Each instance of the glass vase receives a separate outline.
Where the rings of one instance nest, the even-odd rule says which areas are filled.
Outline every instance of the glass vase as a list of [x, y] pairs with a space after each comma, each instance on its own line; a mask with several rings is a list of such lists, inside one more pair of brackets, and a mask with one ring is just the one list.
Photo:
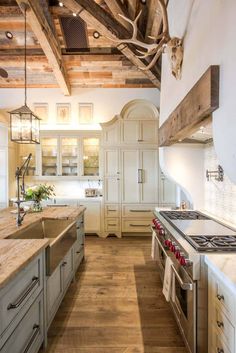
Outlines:
[[41, 212], [42, 210], [42, 206], [40, 202], [41, 201], [34, 201], [32, 209], [32, 212]]

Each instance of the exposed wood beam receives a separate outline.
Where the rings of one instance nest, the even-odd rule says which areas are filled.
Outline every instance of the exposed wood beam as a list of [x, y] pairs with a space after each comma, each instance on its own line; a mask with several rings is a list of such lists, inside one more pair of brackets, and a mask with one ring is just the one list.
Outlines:
[[[162, 15], [161, 10], [158, 4], [158, 0], [148, 0], [148, 17], [146, 26], [146, 30], [145, 37], [146, 41], [150, 42], [153, 41], [148, 38], [149, 35], [155, 37], [157, 37], [160, 32], [161, 32], [162, 26]], [[168, 4], [168, 0], [165, 0], [166, 7]]]
[[[39, 4], [38, 0], [24, 0], [24, 2], [30, 7], [27, 11], [27, 20], [32, 30], [36, 36], [49, 62], [53, 69], [53, 71], [59, 86], [62, 90], [65, 95], [70, 95], [70, 86], [65, 67], [63, 61], [59, 44]], [[22, 1], [22, 0], [17, 0], [19, 7]]]
[[[73, 12], [77, 13], [83, 20], [94, 28], [104, 36], [113, 37], [114, 39], [121, 38], [126, 38], [130, 37], [130, 33], [115, 19], [92, 0], [64, 0], [64, 5], [68, 8]], [[134, 49], [122, 44], [118, 48], [135, 66], [139, 67], [144, 66], [143, 62], [135, 54], [135, 49]], [[160, 77], [158, 73], [154, 69], [152, 70], [144, 71], [145, 75], [149, 78], [156, 87], [160, 88]]]
[[[15, 48], [13, 49], [9, 48], [4, 48], [0, 50], [0, 57], [2, 57], [9, 56], [7, 57], [16, 56], [24, 56], [24, 49], [20, 48]], [[27, 52], [26, 50], [27, 56], [45, 56], [45, 55], [42, 49], [38, 48], [27, 48]]]
[[124, 6], [120, 1], [121, 0], [104, 0], [107, 6], [115, 18], [128, 30], [130, 30], [130, 26], [128, 22], [122, 19], [119, 15], [120, 14], [121, 14], [127, 17], [129, 16], [127, 11]]
[[15, 16], [13, 17], [18, 16], [16, 17], [22, 16], [22, 13], [19, 7], [17, 6], [0, 6], [0, 15], [1, 19], [3, 17], [10, 17]]
[[177, 107], [170, 115], [166, 121], [162, 125], [159, 130], [159, 136], [160, 146], [168, 146], [183, 140], [187, 138], [203, 124], [209, 121], [211, 113], [215, 111], [219, 106], [219, 66], [210, 66], [209, 68], [197, 82]]

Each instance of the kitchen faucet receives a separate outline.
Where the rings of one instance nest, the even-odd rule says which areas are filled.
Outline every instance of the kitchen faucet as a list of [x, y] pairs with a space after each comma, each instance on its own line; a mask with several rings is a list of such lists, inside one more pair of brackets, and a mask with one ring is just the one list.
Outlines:
[[[24, 218], [26, 214], [26, 212], [25, 212], [21, 215], [20, 207], [21, 203], [25, 201], [24, 199], [22, 200], [20, 196], [21, 194], [24, 198], [25, 193], [25, 189], [24, 178], [26, 173], [28, 169], [29, 164], [32, 157], [32, 154], [30, 153], [25, 161], [21, 167], [17, 167], [15, 174], [16, 179], [17, 183], [17, 201], [15, 202], [17, 205], [17, 218], [16, 220], [17, 226], [21, 226]], [[22, 177], [22, 185], [20, 185], [20, 180]]]

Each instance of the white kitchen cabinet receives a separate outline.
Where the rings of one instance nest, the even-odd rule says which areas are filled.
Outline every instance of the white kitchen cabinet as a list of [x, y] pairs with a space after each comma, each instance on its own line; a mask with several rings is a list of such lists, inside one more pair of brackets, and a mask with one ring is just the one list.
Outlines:
[[125, 144], [155, 144], [157, 143], [158, 135], [158, 128], [157, 121], [147, 120], [124, 120], [122, 123], [121, 134], [122, 138], [122, 142]]
[[[159, 168], [158, 159], [158, 111], [152, 104], [144, 100], [136, 100], [128, 103], [122, 110], [121, 114], [113, 119], [109, 122], [102, 124], [102, 141], [104, 161], [103, 173], [104, 179], [104, 236], [111, 234], [115, 234], [120, 237], [122, 233], [150, 232], [150, 223], [153, 216], [152, 213], [158, 202], [158, 172]], [[138, 220], [132, 209], [141, 205], [147, 205], [151, 211], [148, 216], [144, 209], [140, 214], [140, 208], [137, 212], [140, 219]], [[131, 211], [128, 217], [123, 211], [123, 205], [127, 205], [132, 204]], [[118, 139], [118, 131], [120, 135]]]
[[122, 153], [122, 203], [152, 203], [157, 202], [158, 194], [157, 196], [158, 184], [158, 157], [157, 150], [153, 150], [149, 149], [141, 150], [133, 149], [131, 150], [122, 150], [121, 155]]
[[85, 200], [81, 200], [80, 202], [80, 206], [85, 206], [86, 210], [84, 216], [84, 232], [87, 234], [93, 234], [95, 233], [99, 235], [101, 234], [101, 202], [99, 201], [92, 201], [90, 202]]
[[208, 351], [210, 353], [214, 352], [225, 353], [236, 353], [236, 316], [235, 303], [236, 295], [227, 285], [215, 272], [208, 268], [208, 330], [209, 328], [208, 337], [209, 338]]
[[177, 205], [176, 204], [176, 184], [165, 176], [163, 172], [160, 169], [159, 180], [159, 196], [158, 194], [159, 201], [159, 205], [164, 206], [169, 206], [169, 207]]

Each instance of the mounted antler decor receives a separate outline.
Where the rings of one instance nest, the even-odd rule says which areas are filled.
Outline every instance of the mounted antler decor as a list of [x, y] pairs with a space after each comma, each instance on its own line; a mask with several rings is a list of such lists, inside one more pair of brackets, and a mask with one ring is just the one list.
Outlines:
[[145, 58], [149, 56], [154, 56], [150, 62], [147, 66], [143, 67], [138, 67], [142, 70], [148, 70], [153, 67], [162, 53], [166, 51], [169, 57], [171, 63], [171, 67], [172, 73], [176, 79], [181, 79], [181, 70], [183, 58], [183, 40], [179, 38], [170, 36], [169, 29], [168, 18], [166, 6], [163, 0], [158, 0], [162, 12], [163, 22], [163, 29], [161, 34], [156, 37], [148, 37], [155, 42], [150, 44], [144, 42], [137, 39], [138, 30], [137, 23], [141, 15], [142, 11], [140, 11], [136, 18], [132, 20], [121, 14], [118, 15], [124, 20], [131, 24], [133, 31], [132, 37], [129, 39], [118, 39], [108, 38], [117, 43], [117, 45], [124, 44], [132, 44], [145, 50], [136, 49], [142, 55], [138, 55], [139, 58]]

